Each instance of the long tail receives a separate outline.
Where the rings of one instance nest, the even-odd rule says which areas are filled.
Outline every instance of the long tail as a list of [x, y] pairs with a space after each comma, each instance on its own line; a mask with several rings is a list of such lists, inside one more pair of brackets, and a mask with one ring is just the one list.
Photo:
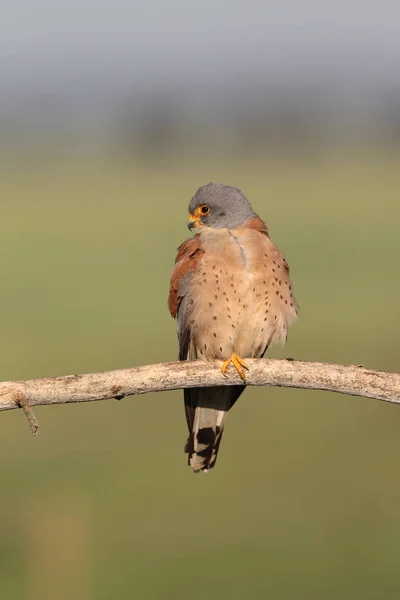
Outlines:
[[184, 389], [185, 410], [189, 431], [189, 436], [185, 446], [185, 451], [188, 455], [188, 463], [195, 472], [207, 471], [215, 466], [218, 452], [228, 411], [233, 405], [244, 390], [244, 386], [231, 386], [225, 387]]

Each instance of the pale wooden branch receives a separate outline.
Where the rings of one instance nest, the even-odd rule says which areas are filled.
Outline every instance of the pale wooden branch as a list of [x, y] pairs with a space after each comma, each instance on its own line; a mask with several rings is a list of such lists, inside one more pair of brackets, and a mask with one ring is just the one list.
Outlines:
[[39, 432], [39, 426], [37, 420], [27, 399], [23, 392], [20, 390], [16, 390], [13, 394], [13, 398], [18, 407], [22, 408], [24, 412], [32, 433], [35, 437]]
[[[120, 399], [126, 396], [201, 386], [221, 386], [242, 383], [236, 372], [231, 368], [227, 377], [223, 376], [219, 365], [209, 364], [199, 361], [156, 364], [100, 373], [69, 375], [59, 377], [0, 383], [0, 411], [23, 407], [33, 432], [37, 433], [37, 423], [31, 410], [31, 406], [84, 402], [102, 400], [113, 398]], [[312, 362], [295, 361], [291, 359], [282, 360], [266, 359], [248, 359], [247, 362], [249, 369], [246, 373], [248, 386], [274, 386], [324, 390], [376, 399], [394, 403], [400, 403], [400, 374], [369, 370], [362, 366], [327, 364]]]

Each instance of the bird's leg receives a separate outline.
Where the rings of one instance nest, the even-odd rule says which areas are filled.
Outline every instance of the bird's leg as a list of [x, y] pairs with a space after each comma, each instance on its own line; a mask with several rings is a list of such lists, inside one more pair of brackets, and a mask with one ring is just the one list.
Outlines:
[[229, 359], [223, 362], [221, 370], [224, 375], [226, 375], [227, 370], [231, 363], [233, 364], [240, 376], [245, 383], [246, 377], [243, 369], [249, 370], [244, 360], [240, 357], [234, 353], [233, 353]]

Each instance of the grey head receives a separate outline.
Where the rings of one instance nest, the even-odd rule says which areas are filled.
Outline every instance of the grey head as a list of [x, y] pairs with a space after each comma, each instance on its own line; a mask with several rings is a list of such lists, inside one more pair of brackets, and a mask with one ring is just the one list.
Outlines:
[[243, 193], [237, 188], [217, 183], [208, 183], [197, 190], [189, 205], [189, 213], [190, 215], [188, 223], [189, 228], [204, 226], [215, 228], [226, 228], [233, 229], [242, 225], [248, 220], [256, 216], [249, 202]]

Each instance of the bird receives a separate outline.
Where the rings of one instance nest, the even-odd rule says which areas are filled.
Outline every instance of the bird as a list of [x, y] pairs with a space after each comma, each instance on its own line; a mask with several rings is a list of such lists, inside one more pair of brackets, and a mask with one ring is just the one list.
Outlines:
[[247, 198], [239, 188], [212, 182], [199, 188], [189, 203], [188, 227], [195, 234], [179, 246], [171, 277], [168, 303], [171, 316], [176, 319], [180, 361], [201, 360], [210, 363], [222, 362], [221, 369], [224, 376], [230, 367], [236, 369], [242, 383], [229, 386], [184, 389], [185, 412], [189, 435], [184, 449], [188, 456], [188, 463], [195, 473], [210, 471], [215, 465], [227, 415], [246, 387], [246, 359], [263, 357], [270, 343], [286, 343], [288, 326], [297, 319], [298, 308], [289, 274], [289, 266], [284, 256], [270, 239], [267, 225], [253, 210]]

